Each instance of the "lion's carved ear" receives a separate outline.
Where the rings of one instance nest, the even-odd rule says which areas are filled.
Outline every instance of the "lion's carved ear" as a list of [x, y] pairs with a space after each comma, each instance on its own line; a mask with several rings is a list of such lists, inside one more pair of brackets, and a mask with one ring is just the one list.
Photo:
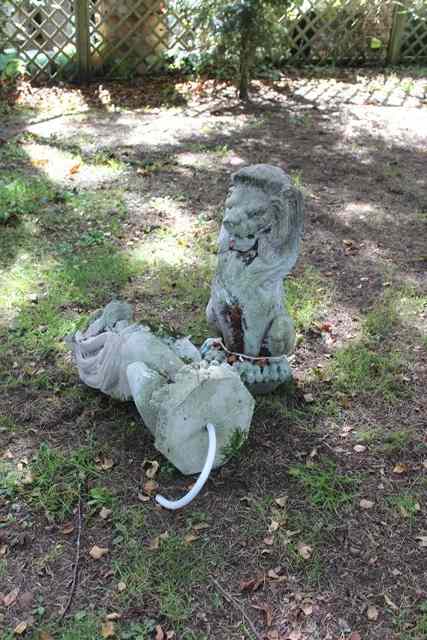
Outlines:
[[303, 233], [304, 213], [303, 197], [301, 191], [294, 187], [289, 187], [283, 194], [287, 219], [288, 233], [285, 241], [284, 250], [284, 257], [286, 261], [286, 275], [292, 269], [298, 257], [300, 241]]

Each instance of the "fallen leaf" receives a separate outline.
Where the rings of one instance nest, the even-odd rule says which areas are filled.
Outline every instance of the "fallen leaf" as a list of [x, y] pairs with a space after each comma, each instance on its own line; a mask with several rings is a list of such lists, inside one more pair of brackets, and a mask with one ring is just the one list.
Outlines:
[[201, 538], [200, 537], [194, 534], [190, 533], [184, 537], [184, 540], [186, 544], [190, 544], [195, 541]]
[[158, 550], [160, 546], [160, 540], [158, 535], [150, 540], [148, 547], [151, 550]]
[[266, 638], [269, 640], [279, 640], [279, 633], [276, 628], [268, 632]]
[[49, 633], [45, 631], [41, 631], [39, 635], [39, 640], [54, 640], [53, 637]]
[[310, 559], [313, 550], [311, 546], [306, 544], [300, 541], [297, 545], [297, 550], [299, 554], [302, 558], [307, 560]]
[[4, 596], [3, 601], [4, 606], [8, 607], [14, 604], [15, 603], [20, 590], [18, 586], [6, 595]]
[[272, 533], [279, 529], [280, 525], [280, 523], [272, 519], [268, 529], [269, 534], [270, 533]]
[[111, 621], [113, 621], [121, 619], [122, 616], [123, 615], [117, 612], [113, 612], [111, 613], [106, 615], [106, 620]]
[[265, 584], [265, 577], [262, 573], [256, 577], [246, 581], [240, 581], [240, 589], [242, 592], [247, 591], [251, 591], [253, 592], [259, 589], [263, 585]]
[[286, 506], [287, 502], [287, 496], [283, 496], [281, 497], [275, 498], [275, 502], [279, 507], [283, 508]]
[[69, 170], [69, 175], [73, 175], [79, 172], [81, 167], [81, 164], [79, 163], [72, 165]]
[[165, 635], [161, 626], [162, 625], [156, 625], [155, 630], [156, 634], [155, 636], [155, 640], [163, 640], [165, 639]]
[[[149, 479], [153, 479], [157, 473], [160, 467], [159, 463], [155, 460], [151, 461], [150, 460], [146, 460], [143, 464], [144, 470], [145, 470], [145, 474]], [[148, 468], [146, 470], [145, 467], [147, 464]]]
[[125, 582], [121, 581], [120, 581], [117, 586], [117, 590], [120, 592], [122, 592], [126, 590], [127, 586]]
[[100, 517], [105, 520], [106, 519], [111, 515], [112, 511], [112, 510], [105, 507], [102, 507], [99, 513]]
[[415, 537], [418, 541], [419, 539], [419, 545], [422, 547], [427, 547], [427, 535], [419, 535]]
[[99, 468], [106, 471], [111, 469], [114, 465], [115, 464], [113, 459], [111, 458], [105, 457], [107, 458], [103, 458], [101, 462], [98, 466], [98, 468]]
[[210, 525], [206, 523], [200, 523], [195, 525], [194, 524], [193, 528], [195, 531], [199, 531], [201, 530], [210, 528]]
[[367, 610], [367, 615], [368, 619], [372, 621], [376, 621], [377, 620], [379, 616], [379, 612], [377, 608], [373, 605], [370, 605]]
[[313, 612], [313, 605], [310, 603], [304, 603], [301, 605], [301, 609], [306, 616], [310, 616]]
[[360, 636], [359, 632], [355, 631], [351, 633], [347, 640], [361, 640], [361, 636]]
[[374, 502], [370, 500], [365, 499], [361, 499], [359, 503], [359, 506], [363, 509], [370, 509], [374, 506]]
[[307, 403], [312, 403], [314, 402], [314, 398], [313, 394], [309, 393], [307, 393], [303, 395], [304, 401]]
[[100, 547], [96, 545], [94, 545], [89, 552], [89, 554], [93, 559], [98, 560], [103, 557], [103, 556], [109, 552], [109, 549], [107, 548]]
[[72, 522], [68, 522], [63, 525], [61, 529], [61, 532], [66, 535], [71, 534], [74, 530], [74, 525]]
[[403, 474], [407, 472], [408, 470], [408, 465], [404, 463], [399, 463], [395, 465], [393, 469], [393, 472], [397, 474]]
[[273, 546], [274, 540], [273, 536], [268, 536], [263, 540], [264, 544], [271, 546], [272, 544]]
[[252, 608], [262, 611], [265, 615], [266, 621], [266, 625], [267, 627], [271, 627], [272, 623], [272, 609], [270, 605], [266, 603], [261, 603], [259, 604], [254, 605], [253, 603]]
[[273, 580], [278, 580], [280, 577], [278, 573], [274, 569], [270, 569], [267, 574], [268, 577]]
[[34, 478], [30, 471], [29, 471], [22, 477], [21, 482], [21, 484], [24, 485], [28, 485], [33, 483], [34, 479]]
[[300, 630], [293, 630], [286, 636], [286, 640], [301, 640], [302, 636], [302, 634]]
[[395, 611], [399, 610], [398, 609], [398, 606], [386, 595], [388, 594], [384, 594], [384, 599], [387, 604]]
[[113, 621], [107, 621], [101, 625], [101, 633], [102, 637], [106, 639], [107, 638], [114, 637], [115, 635], [115, 626]]
[[7, 544], [4, 544], [0, 545], [0, 556], [4, 556], [6, 554], [8, 547], [8, 545]]
[[158, 483], [153, 480], [149, 480], [143, 484], [143, 489], [145, 493], [149, 495], [153, 495], [157, 490], [159, 486]]
[[360, 453], [366, 451], [367, 447], [363, 445], [357, 444], [359, 445], [355, 445], [353, 448], [355, 452]]
[[21, 635], [26, 631], [28, 627], [28, 623], [26, 621], [22, 621], [15, 627], [13, 633], [16, 635]]

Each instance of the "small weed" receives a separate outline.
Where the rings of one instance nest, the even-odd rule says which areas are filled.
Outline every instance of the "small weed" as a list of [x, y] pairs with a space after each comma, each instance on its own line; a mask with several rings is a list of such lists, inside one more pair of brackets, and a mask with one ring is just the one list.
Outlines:
[[372, 444], [379, 441], [378, 440], [382, 437], [383, 431], [380, 427], [373, 427], [369, 429], [357, 430], [354, 434], [355, 438], [358, 443], [368, 444]]
[[0, 578], [3, 578], [7, 576], [7, 560], [5, 559], [1, 559], [0, 562]]
[[388, 433], [384, 438], [383, 443], [379, 446], [379, 450], [386, 455], [394, 455], [400, 453], [406, 449], [413, 439], [414, 435], [412, 431], [408, 430], [400, 430]]
[[242, 448], [247, 440], [247, 433], [239, 429], [235, 429], [232, 433], [228, 441], [221, 451], [221, 454], [224, 462], [239, 456]]
[[427, 636], [427, 600], [423, 600], [418, 606], [417, 618], [414, 624], [409, 623], [404, 612], [396, 619], [395, 623], [400, 633], [399, 640], [424, 640]]
[[387, 499], [387, 502], [397, 511], [399, 515], [408, 520], [412, 522], [414, 521], [415, 517], [420, 510], [420, 506], [419, 503], [414, 496], [407, 494], [401, 494], [403, 495], [392, 496]]
[[19, 483], [21, 475], [17, 470], [15, 466], [11, 461], [7, 460], [0, 460], [0, 497], [7, 498], [13, 498], [18, 490], [19, 488]]
[[87, 506], [97, 510], [103, 507], [110, 509], [114, 507], [116, 501], [115, 497], [109, 490], [104, 487], [100, 486], [94, 486], [89, 490], [88, 495], [88, 499], [86, 502]]
[[363, 329], [365, 334], [369, 338], [376, 341], [382, 341], [390, 335], [398, 322], [398, 314], [395, 300], [390, 296], [384, 300], [384, 302], [368, 313], [365, 318], [363, 324]]
[[41, 444], [37, 456], [30, 466], [34, 481], [31, 488], [30, 497], [31, 502], [60, 520], [70, 516], [79, 496], [81, 486], [86, 480], [96, 478], [98, 474], [93, 459], [93, 451], [87, 448], [83, 448], [67, 453], [52, 449], [46, 444]]
[[298, 188], [301, 189], [303, 185], [302, 172], [301, 170], [292, 170], [290, 173], [293, 185]]
[[336, 352], [335, 357], [331, 364], [331, 376], [335, 389], [344, 393], [356, 395], [364, 394], [369, 395], [380, 395], [386, 400], [392, 401], [402, 394], [403, 385], [398, 376], [401, 369], [401, 359], [398, 353], [379, 353], [375, 351], [368, 345], [361, 342], [357, 344], [352, 344]]
[[18, 431], [19, 427], [15, 422], [13, 419], [8, 416], [0, 416], [0, 432], [13, 432]]
[[336, 466], [332, 461], [326, 460], [321, 464], [315, 464], [311, 466], [300, 464], [291, 466], [289, 470], [289, 474], [301, 482], [306, 490], [308, 498], [313, 505], [322, 509], [335, 512], [344, 505], [349, 503], [353, 500], [355, 487], [360, 480], [354, 476], [339, 475]]

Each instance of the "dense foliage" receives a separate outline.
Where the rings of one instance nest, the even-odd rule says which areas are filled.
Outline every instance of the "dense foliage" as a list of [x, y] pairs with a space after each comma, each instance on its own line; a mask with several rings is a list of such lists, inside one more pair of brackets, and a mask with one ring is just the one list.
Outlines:
[[227, 76], [234, 75], [238, 80], [239, 95], [241, 99], [247, 99], [250, 80], [253, 75], [257, 58], [273, 59], [275, 55], [274, 46], [279, 37], [281, 29], [280, 19], [289, 2], [284, 0], [208, 0], [201, 2], [189, 0], [191, 6], [198, 47], [201, 54], [202, 63], [210, 64]]

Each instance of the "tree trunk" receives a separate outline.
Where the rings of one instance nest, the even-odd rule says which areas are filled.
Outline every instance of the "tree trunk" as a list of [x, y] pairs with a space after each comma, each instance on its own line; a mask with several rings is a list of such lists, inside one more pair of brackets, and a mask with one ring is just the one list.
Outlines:
[[251, 44], [250, 31], [244, 30], [241, 35], [240, 59], [239, 62], [239, 99], [243, 101], [249, 101], [249, 88], [251, 76], [252, 58]]

